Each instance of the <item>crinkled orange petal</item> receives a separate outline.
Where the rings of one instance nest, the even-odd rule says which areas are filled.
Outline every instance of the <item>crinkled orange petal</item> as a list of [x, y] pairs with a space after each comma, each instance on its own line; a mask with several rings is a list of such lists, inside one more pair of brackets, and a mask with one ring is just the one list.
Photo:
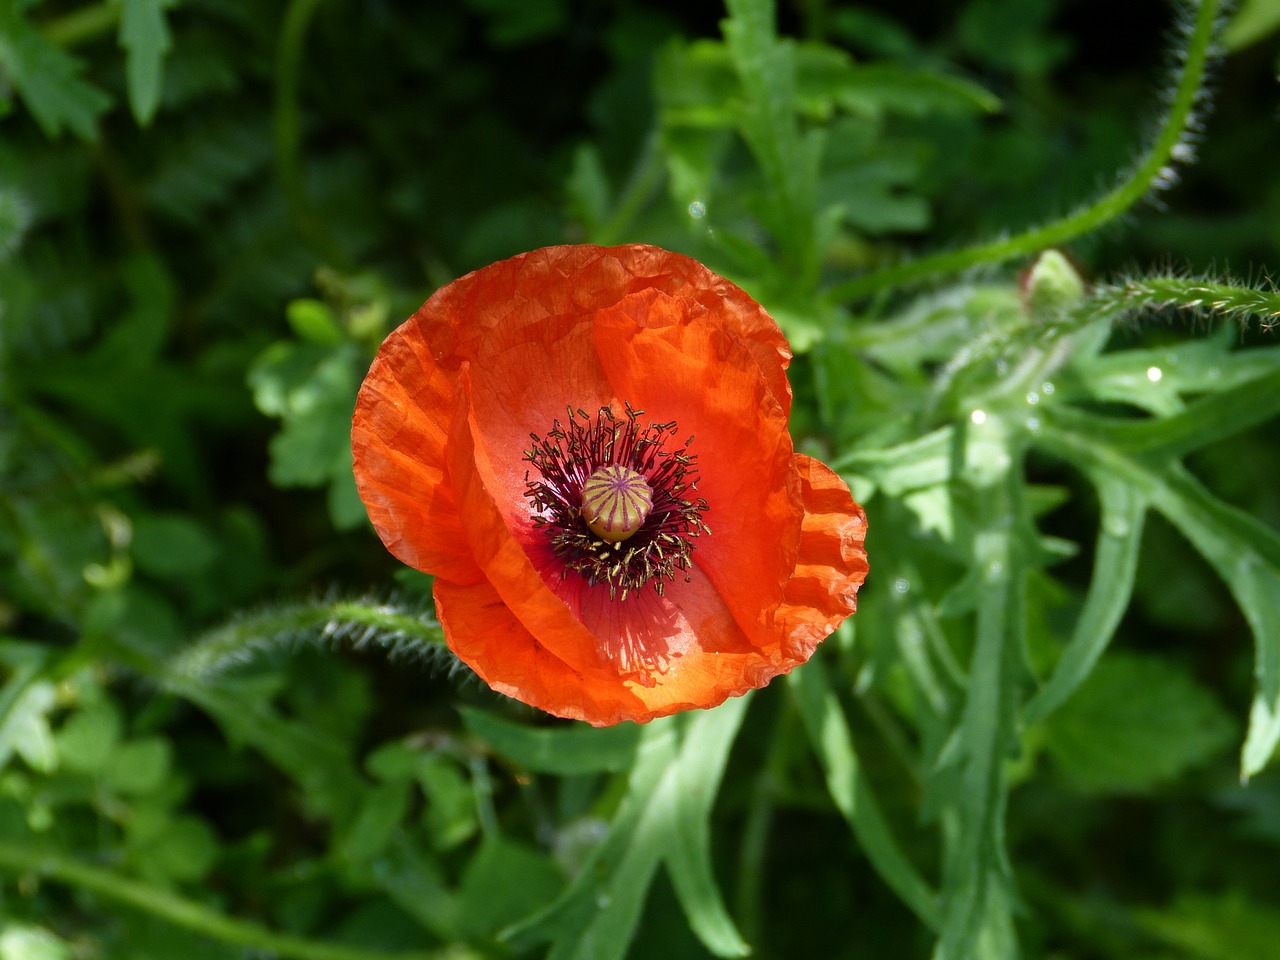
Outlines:
[[453, 407], [453, 383], [435, 363], [427, 343], [407, 323], [387, 337], [360, 389], [353, 421], [352, 442], [357, 486], [375, 529], [390, 552], [407, 565], [458, 583], [476, 583], [484, 577], [463, 542], [461, 515], [444, 473], [445, 449]]
[[611, 725], [625, 720], [648, 719], [655, 715], [623, 683], [574, 669], [550, 653], [514, 615], [490, 583], [484, 582], [466, 587], [438, 579], [434, 586], [437, 613], [450, 648], [494, 690], [561, 717], [583, 720], [598, 726]]
[[469, 370], [463, 369], [447, 451], [449, 480], [466, 521], [463, 527], [464, 540], [488, 581], [523, 626], [556, 657], [582, 673], [604, 664], [597, 652], [595, 638], [551, 590], [508, 525], [493, 494], [503, 495], [503, 488], [494, 481], [495, 472], [485, 452], [476, 445], [478, 435], [472, 413]]
[[[693, 561], [709, 576], [743, 631], [761, 637], [765, 615], [782, 600], [782, 591], [796, 561], [803, 512], [786, 414], [768, 389], [751, 355], [718, 325], [715, 317], [655, 291], [644, 291], [595, 316], [597, 351], [613, 390], [656, 421], [677, 421], [683, 438], [692, 434], [700, 477], [697, 492], [711, 504], [705, 518], [713, 533], [696, 539]], [[776, 635], [764, 639], [777, 647]]]
[[[794, 454], [786, 425], [791, 396], [785, 373], [791, 352], [773, 320], [739, 288], [686, 257], [642, 245], [608, 248], [584, 245], [546, 248], [476, 271], [441, 289], [384, 343], [360, 395], [352, 430], [358, 485], [379, 535], [398, 558], [436, 575], [436, 604], [450, 647], [494, 688], [558, 715], [607, 724], [714, 705], [794, 667], [856, 607], [856, 590], [865, 576], [864, 518], [840, 478], [815, 460]], [[593, 415], [602, 404], [619, 413], [628, 401], [651, 422], [678, 421], [677, 443], [693, 433], [712, 534], [698, 538], [687, 583], [679, 572], [662, 597], [650, 589], [617, 603], [573, 572], [565, 577], [544, 530], [534, 524], [524, 495], [530, 432], [543, 437], [570, 406]]]
[[789, 415], [791, 394], [785, 373], [792, 352], [774, 320], [741, 289], [687, 256], [641, 244], [613, 247], [586, 244], [546, 247], [482, 268], [439, 289], [408, 322], [447, 367], [469, 359], [480, 363], [526, 336], [525, 326], [551, 317], [577, 323], [628, 295], [648, 288], [696, 302], [714, 314], [728, 333], [740, 340], [753, 356], [774, 398]]
[[796, 454], [794, 463], [800, 479], [805, 511], [802, 527], [798, 562], [785, 591], [783, 603], [774, 616], [774, 626], [783, 637], [785, 655], [799, 663], [808, 659], [817, 645], [856, 610], [856, 594], [869, 571], [865, 543], [867, 524], [865, 512], [853, 499], [848, 487], [840, 477], [823, 463], [806, 455]]
[[[490, 495], [496, 477], [486, 455], [475, 443], [475, 419], [457, 412], [450, 444], [450, 477], [468, 519], [466, 538], [487, 579], [489, 592], [452, 593], [454, 610], [465, 599], [468, 630], [482, 624], [490, 636], [499, 622], [520, 627], [512, 634], [535, 645], [507, 663], [507, 651], [487, 643], [475, 648], [459, 642], [463, 632], [452, 622], [437, 579], [437, 602], [453, 649], [494, 687], [552, 713], [603, 725], [628, 719], [640, 722], [693, 707], [709, 707], [765, 683], [788, 665], [764, 658], [739, 628], [713, 585], [695, 567], [689, 583], [675, 583], [666, 598], [651, 594], [622, 603], [609, 601], [607, 591], [587, 587], [579, 577], [547, 583], [533, 566]], [[528, 662], [540, 664], [537, 682], [529, 683]], [[567, 602], [562, 593], [578, 592], [577, 602]], [[566, 700], [562, 684], [568, 684], [576, 693]], [[464, 390], [470, 379], [465, 369], [461, 379]]]

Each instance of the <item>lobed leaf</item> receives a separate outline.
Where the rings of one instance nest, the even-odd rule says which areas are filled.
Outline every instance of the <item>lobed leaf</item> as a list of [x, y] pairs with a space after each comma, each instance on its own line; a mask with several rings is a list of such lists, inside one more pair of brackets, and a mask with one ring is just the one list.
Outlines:
[[162, 91], [164, 61], [172, 45], [164, 12], [175, 0], [116, 0], [121, 6], [119, 42], [126, 52], [126, 79], [130, 106], [135, 118], [142, 127], [149, 126], [159, 106]]

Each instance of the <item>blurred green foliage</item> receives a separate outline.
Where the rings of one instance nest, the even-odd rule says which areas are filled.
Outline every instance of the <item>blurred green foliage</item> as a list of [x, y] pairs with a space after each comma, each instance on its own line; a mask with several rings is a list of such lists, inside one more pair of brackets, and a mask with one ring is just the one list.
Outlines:
[[[1270, 763], [1280, 732], [1280, 499], [1275, 488], [1279, 297], [1264, 277], [1280, 253], [1275, 83], [1280, 6], [1133, 3], [1127, 28], [1100, 2], [961, 0], [949, 4], [681, 3], [479, 0], [453, 3], [188, 0], [0, 1], [0, 960], [229, 958], [696, 957], [1273, 957], [1279, 928], [1280, 781]], [[380, 338], [446, 280], [542, 243], [653, 242], [697, 256], [759, 297], [793, 341], [796, 440], [840, 468], [870, 513], [872, 574], [856, 617], [787, 680], [713, 711], [602, 730], [552, 722], [484, 690], [444, 650], [425, 576], [397, 569], [369, 531], [351, 477], [348, 432], [355, 391]]]

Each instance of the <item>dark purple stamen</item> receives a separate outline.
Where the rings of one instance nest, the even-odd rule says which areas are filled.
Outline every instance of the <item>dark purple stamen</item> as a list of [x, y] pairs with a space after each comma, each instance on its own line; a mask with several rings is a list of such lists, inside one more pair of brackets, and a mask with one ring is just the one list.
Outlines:
[[[639, 425], [642, 413], [625, 404], [625, 417], [619, 418], [606, 406], [593, 418], [583, 410], [569, 409], [567, 426], [556, 420], [545, 438], [532, 433], [533, 447], [523, 456], [537, 471], [526, 475], [526, 496], [531, 504], [534, 522], [547, 530], [554, 554], [564, 563], [562, 577], [574, 570], [586, 578], [589, 585], [608, 584], [611, 599], [624, 599], [649, 581], [661, 596], [667, 581], [675, 580], [675, 571], [689, 571], [695, 537], [711, 532], [701, 517], [709, 508], [705, 499], [686, 496], [697, 491], [696, 455], [688, 452], [693, 437], [687, 438], [682, 447], [670, 452], [663, 445], [676, 434], [676, 422]], [[582, 515], [583, 489], [596, 470], [616, 464], [640, 474], [652, 492], [652, 506], [639, 529], [625, 539], [613, 543], [594, 533]]]

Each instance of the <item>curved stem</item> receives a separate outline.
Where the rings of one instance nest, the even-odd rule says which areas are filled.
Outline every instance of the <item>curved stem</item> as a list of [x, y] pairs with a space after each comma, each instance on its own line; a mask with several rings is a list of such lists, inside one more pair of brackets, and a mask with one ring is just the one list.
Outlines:
[[88, 865], [63, 855], [40, 852], [13, 843], [0, 843], [0, 869], [15, 873], [33, 873], [43, 878], [70, 885], [142, 911], [168, 922], [222, 942], [293, 960], [444, 960], [464, 960], [478, 956], [470, 951], [459, 952], [457, 945], [439, 951], [389, 952], [316, 941], [297, 936], [275, 932], [258, 923], [230, 918], [202, 904], [101, 868]]
[[372, 642], [395, 648], [444, 649], [443, 631], [433, 617], [416, 615], [396, 606], [359, 601], [336, 601], [327, 603], [308, 603], [273, 609], [234, 620], [203, 635], [172, 662], [171, 667], [176, 674], [187, 677], [198, 677], [255, 649], [284, 637], [289, 638], [304, 634], [323, 640], [348, 639], [357, 644]]
[[825, 299], [831, 304], [857, 300], [884, 290], [917, 281], [939, 274], [959, 272], [981, 264], [992, 264], [1035, 253], [1092, 231], [1122, 215], [1152, 189], [1172, 179], [1171, 160], [1179, 159], [1179, 148], [1185, 149], [1187, 129], [1193, 124], [1195, 107], [1200, 98], [1220, 0], [1201, 0], [1186, 49], [1184, 63], [1165, 121], [1146, 155], [1126, 181], [1091, 204], [1069, 216], [1019, 234], [952, 251], [946, 251], [896, 265], [837, 285], [826, 292]]

